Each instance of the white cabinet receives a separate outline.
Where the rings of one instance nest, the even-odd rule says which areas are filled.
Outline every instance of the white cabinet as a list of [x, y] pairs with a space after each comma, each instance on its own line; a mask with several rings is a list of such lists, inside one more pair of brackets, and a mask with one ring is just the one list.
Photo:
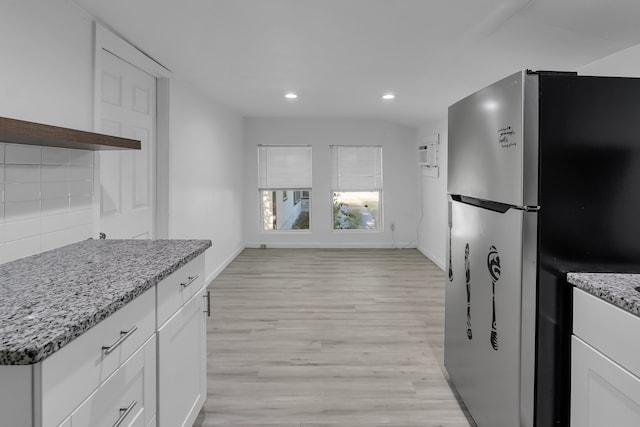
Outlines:
[[574, 302], [572, 348], [571, 397], [571, 427], [640, 427], [640, 360], [637, 355], [640, 350], [640, 318], [578, 289], [574, 289]]
[[[206, 322], [208, 307], [208, 294], [202, 282], [197, 286], [188, 291], [191, 296], [184, 304], [179, 304], [177, 310], [158, 330], [158, 423], [159, 427], [171, 427], [192, 426], [206, 399]], [[183, 293], [175, 293], [171, 299], [180, 299]], [[199, 275], [191, 270], [189, 277]], [[162, 288], [158, 288], [160, 298]], [[178, 281], [178, 285], [187, 281]], [[170, 302], [166, 306], [175, 306]], [[176, 285], [169, 282], [172, 287]]]

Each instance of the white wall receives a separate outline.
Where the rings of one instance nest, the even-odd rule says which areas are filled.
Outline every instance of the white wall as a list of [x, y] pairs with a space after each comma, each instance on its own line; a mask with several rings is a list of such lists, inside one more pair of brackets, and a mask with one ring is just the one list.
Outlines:
[[0, 50], [1, 54], [0, 79], [0, 116], [20, 119], [91, 131], [93, 127], [93, 47], [92, 24], [90, 17], [70, 0], [3, 0], [0, 10]]
[[420, 229], [418, 248], [422, 253], [444, 270], [447, 232], [447, 199], [446, 195], [447, 173], [447, 144], [448, 140], [447, 119], [425, 124], [418, 129], [417, 146], [424, 145], [426, 140], [431, 140], [432, 135], [439, 134], [440, 138], [439, 153], [439, 174], [438, 178], [421, 175], [421, 190], [422, 218]]
[[243, 127], [242, 118], [204, 95], [194, 87], [175, 76], [171, 82], [170, 96], [171, 102], [170, 193], [170, 238], [211, 239], [214, 245], [206, 252], [207, 279], [210, 280], [242, 250], [243, 174]]
[[617, 76], [626, 77], [640, 77], [640, 44], [611, 55], [577, 69], [580, 75], [585, 75]]
[[[91, 131], [93, 127], [93, 46], [91, 18], [72, 2], [64, 0], [34, 1], [4, 0], [0, 12], [0, 116], [32, 121]], [[9, 144], [0, 144], [0, 189], [4, 194], [0, 208], [0, 262], [8, 261], [88, 238], [92, 236], [93, 152]]]
[[[245, 123], [244, 165], [245, 169], [244, 239], [247, 246], [256, 246], [263, 243], [273, 247], [416, 247], [419, 212], [419, 171], [415, 129], [382, 121], [359, 119], [297, 119], [275, 118], [246, 118]], [[311, 231], [307, 232], [294, 231], [262, 232], [260, 228], [259, 201], [257, 187], [257, 144], [312, 144], [313, 155], [313, 188], [310, 201]], [[330, 183], [330, 162], [329, 145], [383, 145], [383, 223], [383, 232], [333, 231]], [[389, 228], [392, 222], [397, 226], [393, 234]]]

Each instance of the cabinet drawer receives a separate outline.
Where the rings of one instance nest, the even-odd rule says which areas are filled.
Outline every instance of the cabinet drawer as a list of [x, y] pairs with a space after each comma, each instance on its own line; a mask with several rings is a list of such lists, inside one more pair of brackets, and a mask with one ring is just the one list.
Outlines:
[[156, 341], [154, 336], [104, 382], [71, 416], [71, 426], [112, 427], [120, 420], [120, 427], [145, 427], [154, 418], [156, 397], [155, 393], [156, 387], [155, 377], [156, 373]]
[[162, 325], [204, 285], [204, 254], [194, 259], [160, 282], [157, 286], [157, 323], [158, 327]]
[[640, 318], [575, 287], [573, 293], [574, 298], [573, 319], [573, 334], [581, 339], [635, 375], [640, 377], [640, 340]]
[[[59, 423], [103, 382], [153, 334], [155, 329], [155, 289], [150, 289], [92, 328], [38, 365], [42, 389], [41, 418], [43, 427], [54, 426]], [[125, 339], [107, 355], [102, 346], [112, 346], [121, 338]], [[125, 338], [121, 332], [132, 331], [135, 326], [136, 329]]]

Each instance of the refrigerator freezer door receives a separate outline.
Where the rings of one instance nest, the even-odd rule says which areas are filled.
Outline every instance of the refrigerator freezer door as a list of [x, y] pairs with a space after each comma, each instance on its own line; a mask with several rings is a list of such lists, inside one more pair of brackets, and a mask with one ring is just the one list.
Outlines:
[[521, 425], [520, 387], [521, 383], [521, 346], [523, 219], [524, 211], [509, 208], [504, 214], [450, 200], [450, 235], [448, 251], [448, 266], [450, 270], [446, 280], [445, 339], [445, 365], [453, 383], [479, 427], [508, 427], [530, 424], [526, 421]]
[[[529, 75], [525, 72], [519, 72], [477, 92], [449, 107], [448, 116], [448, 193], [468, 196], [516, 206], [537, 205], [537, 76]], [[526, 116], [527, 128], [523, 127]], [[527, 88], [526, 97], [524, 87], [526, 82]], [[524, 164], [525, 159], [532, 164]]]

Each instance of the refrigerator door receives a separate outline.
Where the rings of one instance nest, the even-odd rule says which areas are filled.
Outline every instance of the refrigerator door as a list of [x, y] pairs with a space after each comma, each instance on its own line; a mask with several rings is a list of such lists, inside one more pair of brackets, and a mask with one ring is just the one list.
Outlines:
[[448, 114], [448, 193], [456, 194], [518, 206], [537, 206], [537, 167], [538, 107], [537, 75], [519, 72], [477, 92], [449, 107]]
[[[515, 209], [509, 209], [502, 213], [451, 200], [449, 204], [450, 226], [450, 238], [447, 250], [449, 273], [446, 280], [445, 319], [445, 365], [453, 383], [479, 427], [511, 427], [532, 424], [532, 419], [521, 420], [521, 412], [528, 413], [531, 418], [531, 408], [521, 408], [521, 354], [526, 350], [521, 348], [522, 319], [523, 235], [525, 224], [525, 215], [536, 215]], [[535, 281], [527, 284], [527, 290], [535, 289]], [[524, 390], [533, 390], [533, 384], [525, 384]], [[535, 300], [526, 302], [535, 307]]]

